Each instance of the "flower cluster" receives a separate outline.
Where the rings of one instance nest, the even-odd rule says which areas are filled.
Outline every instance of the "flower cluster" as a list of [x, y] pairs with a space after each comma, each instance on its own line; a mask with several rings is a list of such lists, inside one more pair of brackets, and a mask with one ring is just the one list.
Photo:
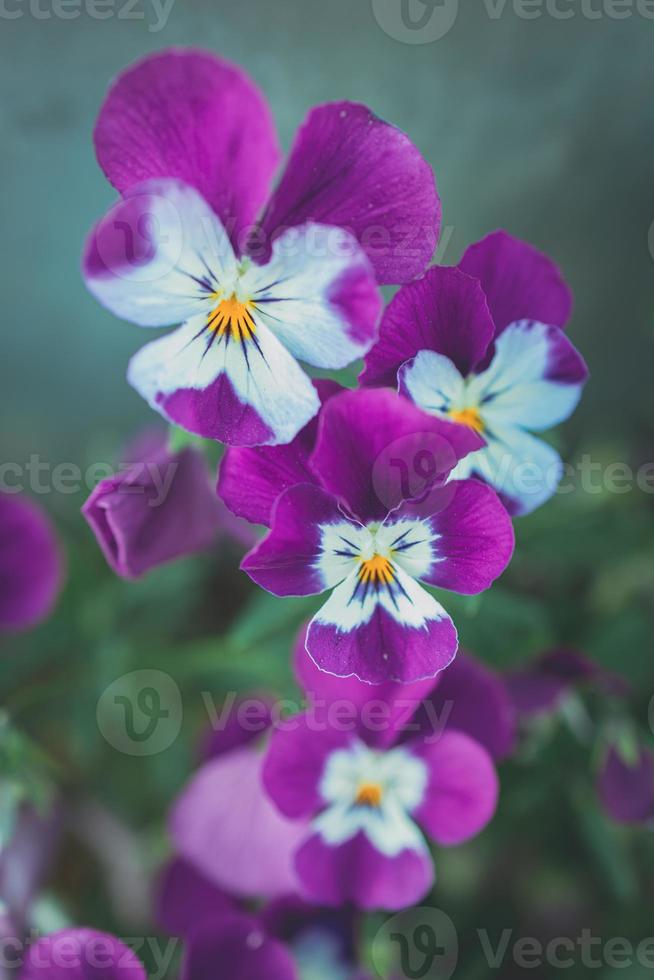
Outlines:
[[[212, 741], [206, 758], [171, 810], [169, 830], [177, 854], [160, 883], [158, 916], [164, 928], [185, 938], [182, 977], [192, 980], [216, 976], [291, 980], [324, 957], [326, 977], [359, 978], [354, 910], [397, 910], [422, 900], [434, 883], [433, 848], [452, 847], [480, 833], [495, 813], [499, 791], [497, 765], [514, 747], [521, 717], [514, 694], [521, 679], [503, 680], [458, 648], [458, 635], [440, 590], [473, 596], [487, 590], [508, 566], [514, 549], [513, 516], [535, 510], [556, 490], [562, 462], [553, 448], [533, 435], [566, 420], [578, 402], [588, 371], [563, 329], [571, 312], [570, 290], [548, 257], [501, 231], [470, 247], [457, 267], [428, 266], [439, 238], [441, 208], [431, 169], [407, 136], [357, 103], [335, 103], [314, 107], [297, 133], [283, 172], [270, 190], [281, 157], [271, 117], [261, 93], [239, 69], [205, 52], [173, 50], [151, 56], [120, 75], [107, 96], [94, 133], [98, 161], [121, 198], [93, 229], [84, 248], [83, 273], [90, 291], [113, 313], [146, 328], [176, 326], [134, 354], [127, 380], [164, 419], [195, 437], [225, 444], [215, 495], [201, 451], [188, 443], [174, 450], [158, 436], [131, 452], [131, 468], [95, 488], [83, 512], [113, 570], [125, 577], [137, 577], [156, 565], [209, 546], [227, 522], [249, 548], [241, 567], [257, 585], [278, 597], [326, 595], [299, 637], [294, 663], [308, 711], [268, 725], [255, 740], [238, 731]], [[142, 968], [116, 941], [87, 929], [66, 934], [81, 953], [104, 942], [103, 977], [142, 978]], [[59, 978], [59, 966], [47, 967], [57, 934], [33, 948], [24, 977]], [[358, 389], [306, 374], [305, 366], [336, 372], [364, 358]], [[165, 497], [157, 503], [152, 467], [173, 472]], [[379, 286], [401, 286], [384, 312]], [[26, 619], [43, 606], [52, 587], [43, 585], [42, 598], [25, 607]], [[610, 758], [601, 791], [621, 778]], [[347, 727], [336, 722], [339, 703], [349, 707]], [[75, 973], [88, 976], [82, 955]], [[642, 758], [651, 784], [651, 759]], [[371, 725], [375, 709], [385, 721]]]

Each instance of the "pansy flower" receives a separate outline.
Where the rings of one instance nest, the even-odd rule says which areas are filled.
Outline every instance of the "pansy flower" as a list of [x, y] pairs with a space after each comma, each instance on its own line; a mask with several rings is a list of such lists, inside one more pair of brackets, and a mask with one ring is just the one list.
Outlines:
[[281, 156], [269, 111], [257, 88], [240, 70], [207, 52], [175, 50], [152, 55], [126, 71], [113, 85], [102, 108], [95, 132], [96, 154], [105, 174], [124, 197], [92, 231], [84, 253], [84, 274], [90, 290], [113, 313], [147, 328], [183, 323], [177, 330], [145, 346], [130, 362], [128, 380], [162, 416], [202, 436], [237, 445], [288, 443], [319, 409], [316, 393], [298, 360], [319, 368], [340, 369], [365, 354], [376, 338], [380, 303], [377, 282], [405, 282], [423, 270], [437, 245], [441, 208], [430, 169], [408, 138], [361, 105], [343, 102], [313, 108], [296, 138], [287, 165], [271, 197], [267, 195]]
[[71, 927], [44, 935], [30, 942], [20, 974], [21, 980], [147, 980], [147, 973], [142, 963], [132, 949], [113, 935], [84, 927]]
[[[387, 685], [383, 693], [355, 679], [339, 680], [317, 671], [308, 662], [312, 698], [353, 707], [345, 725], [342, 712], [318, 714], [310, 711], [293, 717], [273, 731], [263, 772], [266, 791], [287, 818], [309, 822], [294, 860], [305, 898], [330, 905], [352, 904], [363, 909], [401, 909], [421, 900], [433, 884], [434, 868], [426, 837], [443, 846], [457, 845], [479, 833], [494, 814], [498, 796], [498, 779], [489, 751], [463, 731], [441, 724], [403, 738], [404, 728], [412, 730], [410, 717], [399, 727], [395, 702], [412, 703], [415, 692], [400, 685]], [[381, 743], [365, 708], [373, 700], [379, 717], [379, 701], [389, 701], [387, 735]], [[300, 665], [308, 655], [300, 649]]]
[[571, 312], [571, 295], [556, 266], [542, 253], [501, 231], [470, 247], [457, 268], [432, 267], [418, 280], [403, 287], [387, 308], [380, 329], [380, 339], [367, 356], [361, 383], [368, 385], [392, 385], [426, 411], [467, 426], [484, 437], [485, 447], [463, 460], [454, 473], [458, 477], [477, 476], [496, 487], [512, 514], [526, 514], [541, 505], [554, 493], [562, 475], [562, 463], [557, 451], [531, 433], [546, 430], [565, 420], [575, 409], [588, 373], [584, 361], [562, 331]]
[[62, 559], [53, 528], [43, 511], [27, 498], [3, 492], [0, 496], [0, 632], [21, 630], [33, 627], [49, 614], [57, 597], [62, 581]]
[[[482, 592], [505, 569], [513, 550], [513, 533], [510, 521], [495, 492], [475, 479], [444, 483], [457, 462], [482, 442], [473, 430], [425, 414], [405, 399], [388, 390], [347, 391], [329, 398], [322, 409], [315, 446], [307, 464], [314, 480], [287, 487], [274, 502], [270, 534], [246, 556], [241, 566], [260, 586], [279, 596], [332, 593], [310, 624], [306, 648], [320, 668], [341, 677], [353, 675], [370, 683], [409, 682], [433, 676], [451, 662], [457, 650], [457, 631], [443, 607], [419, 582], [468, 594]], [[244, 486], [253, 478], [243, 469]], [[251, 456], [252, 465], [258, 466], [258, 456]]]

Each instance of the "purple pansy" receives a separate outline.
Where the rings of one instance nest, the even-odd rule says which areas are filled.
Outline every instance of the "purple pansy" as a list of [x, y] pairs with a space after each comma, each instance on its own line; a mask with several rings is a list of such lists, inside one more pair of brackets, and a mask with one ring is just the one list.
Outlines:
[[206, 52], [174, 50], [153, 55], [131, 67], [114, 82], [101, 111], [94, 135], [98, 159], [109, 180], [124, 197], [92, 231], [84, 251], [84, 274], [91, 292], [113, 313], [147, 328], [182, 323], [177, 330], [145, 346], [130, 362], [128, 380], [162, 416], [204, 437], [238, 445], [287, 444], [320, 408], [316, 392], [298, 360], [319, 368], [340, 369], [365, 354], [376, 338], [380, 304], [377, 282], [405, 282], [423, 270], [434, 251], [440, 224], [440, 206], [431, 170], [407, 137], [360, 105], [336, 102], [313, 109], [299, 132], [276, 190], [265, 204], [280, 155], [268, 107], [253, 83], [237, 68]]
[[[433, 676], [451, 662], [458, 646], [455, 627], [443, 608], [418, 582], [469, 594], [483, 592], [506, 567], [514, 547], [511, 523], [495, 492], [475, 479], [443, 484], [456, 463], [481, 442], [472, 430], [426, 415], [397, 394], [386, 390], [361, 390], [334, 395], [322, 408], [316, 443], [306, 465], [314, 480], [285, 488], [273, 505], [271, 533], [243, 560], [242, 566], [260, 586], [279, 596], [318, 594], [331, 589], [331, 595], [312, 621], [307, 636], [307, 650], [320, 668], [338, 676], [354, 676], [370, 683], [411, 682]], [[255, 479], [246, 468], [259, 466], [257, 456], [243, 459], [243, 481], [248, 485]], [[404, 470], [414, 466], [421, 474], [419, 484], [406, 482]], [[233, 490], [224, 500], [233, 508]]]
[[52, 526], [40, 508], [24, 497], [2, 492], [0, 496], [0, 632], [26, 629], [34, 626], [49, 614], [58, 595], [62, 580], [62, 563], [59, 549]]
[[[378, 692], [354, 679], [340, 680], [339, 701], [346, 701], [356, 708], [346, 726], [329, 713], [317, 716], [311, 711], [295, 716], [273, 732], [264, 769], [264, 783], [269, 794], [286, 818], [310, 821], [294, 860], [305, 898], [334, 907], [346, 903], [366, 909], [400, 909], [421, 900], [430, 889], [434, 875], [432, 859], [423, 832], [442, 847], [458, 844], [480, 832], [494, 814], [498, 795], [498, 781], [493, 762], [487, 750], [464, 732], [448, 728], [404, 739], [394, 724], [394, 709], [388, 723], [396, 738], [383, 747], [371, 732], [364, 707], [366, 689], [369, 699], [379, 700]], [[311, 697], [335, 698], [334, 678], [315, 673]], [[383, 692], [390, 704], [405, 693], [403, 686]]]
[[222, 523], [220, 502], [216, 500], [202, 453], [190, 446], [174, 454], [167, 449], [164, 435], [156, 433], [140, 440], [123, 468], [115, 475], [99, 482], [82, 508], [82, 512], [92, 530], [111, 568], [119, 575], [126, 578], [136, 578], [154, 567], [182, 556], [192, 554], [211, 545]]
[[147, 980], [147, 974], [142, 964], [134, 952], [116, 937], [88, 928], [69, 928], [43, 936], [30, 944], [20, 976], [21, 980]]
[[485, 447], [460, 462], [455, 477], [479, 476], [498, 490], [512, 514], [527, 514], [545, 502], [555, 491], [562, 474], [562, 462], [556, 450], [530, 433], [548, 429], [567, 419], [578, 403], [588, 372], [583, 359], [562, 331], [571, 311], [571, 295], [556, 266], [545, 255], [503, 232], [495, 232], [467, 250], [458, 268], [432, 267], [423, 277], [403, 287], [388, 306], [382, 321], [379, 341], [368, 354], [361, 382], [368, 385], [397, 385], [399, 390], [424, 410], [472, 428], [484, 437]]

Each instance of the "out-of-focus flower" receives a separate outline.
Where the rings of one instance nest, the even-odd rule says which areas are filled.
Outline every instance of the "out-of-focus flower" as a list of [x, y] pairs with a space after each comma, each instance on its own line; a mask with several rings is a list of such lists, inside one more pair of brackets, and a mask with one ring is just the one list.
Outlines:
[[26, 629], [34, 626], [48, 615], [52, 609], [61, 586], [63, 575], [61, 556], [53, 528], [41, 509], [24, 497], [2, 492], [0, 496], [0, 631], [12, 631]]
[[147, 980], [146, 971], [135, 953], [120, 940], [111, 935], [86, 928], [69, 928], [43, 936], [29, 946], [23, 968], [20, 974], [21, 980]]
[[505, 673], [504, 680], [518, 715], [523, 718], [554, 712], [570, 693], [583, 685], [594, 684], [610, 696], [621, 697], [627, 693], [628, 686], [623, 679], [601, 667], [579, 650], [565, 648], [545, 652], [526, 666]]
[[650, 823], [654, 818], [654, 751], [636, 742], [633, 747], [632, 758], [622, 751], [620, 745], [608, 745], [597, 780], [597, 791], [600, 802], [610, 817], [616, 822], [629, 824], [636, 823]]
[[146, 327], [184, 323], [178, 330], [144, 347], [130, 362], [128, 380], [163, 417], [202, 436], [237, 445], [288, 443], [319, 409], [318, 397], [298, 360], [320, 368], [342, 368], [364, 354], [376, 339], [380, 302], [376, 282], [406, 282], [422, 271], [434, 252], [440, 228], [440, 204], [430, 168], [406, 136], [361, 105], [344, 102], [315, 107], [299, 131], [286, 168], [272, 196], [267, 197], [280, 154], [269, 110], [255, 86], [240, 70], [206, 52], [174, 50], [156, 54], [127, 69], [111, 87], [94, 132], [99, 165], [124, 197], [92, 231], [84, 253], [84, 274], [90, 290], [111, 312]]
[[[30, 909], [48, 872], [57, 842], [59, 826], [59, 816], [55, 808], [42, 814], [31, 804], [20, 805], [12, 819], [13, 829], [7, 841], [0, 841], [0, 910], [4, 910], [6, 921], [14, 931], [12, 935], [20, 935], [28, 925]], [[6, 787], [0, 785], [0, 793], [6, 793]]]
[[136, 578], [158, 565], [209, 547], [225, 522], [221, 504], [216, 499], [202, 452], [190, 446], [174, 454], [167, 449], [164, 436], [158, 434], [140, 440], [134, 454], [130, 452], [128, 464], [116, 475], [100, 481], [82, 508], [82, 512], [90, 526], [111, 568], [124, 578]]
[[400, 391], [426, 411], [466, 425], [483, 436], [486, 446], [462, 461], [455, 470], [454, 477], [477, 476], [496, 487], [512, 514], [527, 514], [542, 504], [554, 493], [562, 474], [562, 461], [554, 449], [530, 433], [551, 428], [568, 418], [578, 403], [588, 372], [583, 359], [561, 330], [569, 318], [572, 303], [570, 292], [555, 265], [544, 254], [503, 232], [495, 232], [467, 250], [458, 268], [433, 267], [420, 279], [403, 287], [388, 307], [382, 321], [379, 340], [367, 356], [361, 383], [398, 385]]
[[[457, 633], [447, 612], [418, 582], [467, 594], [482, 592], [505, 569], [513, 550], [513, 526], [494, 491], [477, 480], [458, 481], [442, 486], [455, 464], [481, 442], [472, 430], [425, 414], [392, 391], [368, 389], [334, 395], [322, 408], [316, 444], [307, 464], [315, 480], [289, 487], [275, 500], [270, 534], [243, 560], [242, 567], [260, 586], [279, 596], [318, 594], [330, 589], [330, 597], [312, 621], [307, 637], [307, 649], [320, 668], [339, 676], [355, 676], [372, 684], [388, 681], [410, 682], [435, 675], [452, 661], [457, 649]], [[415, 465], [425, 463], [419, 485], [405, 482], [403, 468]], [[232, 507], [233, 491], [224, 499]]]
[[[388, 687], [382, 692], [354, 679], [340, 680], [338, 698], [334, 700], [336, 679], [314, 670], [311, 700], [349, 707], [347, 726], [342, 723], [342, 713], [308, 711], [294, 717], [273, 732], [264, 769], [265, 788], [286, 818], [310, 821], [294, 860], [304, 896], [314, 902], [337, 906], [350, 903], [365, 909], [401, 909], [422, 899], [433, 883], [433, 864], [423, 832], [441, 846], [452, 846], [473, 837], [487, 824], [495, 811], [499, 782], [488, 750], [465, 733], [448, 727], [403, 739], [397, 712], [398, 704], [415, 709], [419, 702], [415, 688]], [[386, 700], [386, 731], [391, 737], [382, 745], [366, 708], [372, 700], [379, 707]], [[403, 716], [402, 725], [409, 725], [411, 710]]]
[[303, 824], [283, 817], [264, 793], [262, 781], [263, 754], [257, 746], [245, 744], [214, 757], [199, 768], [173, 805], [169, 819], [169, 830], [176, 854], [216, 887], [240, 898], [272, 898], [295, 892], [299, 889], [292, 859], [303, 831]]

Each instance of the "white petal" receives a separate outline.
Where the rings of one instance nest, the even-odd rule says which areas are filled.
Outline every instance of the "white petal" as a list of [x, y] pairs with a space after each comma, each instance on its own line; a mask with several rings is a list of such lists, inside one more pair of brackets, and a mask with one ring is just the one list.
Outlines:
[[464, 379], [452, 361], [445, 356], [430, 350], [422, 350], [410, 361], [403, 365], [398, 371], [399, 391], [426, 411], [447, 413], [451, 407], [462, 405], [464, 398]]
[[223, 289], [231, 293], [235, 286], [237, 271], [236, 259], [224, 228], [215, 214], [196, 190], [175, 179], [154, 179], [136, 186], [117, 204], [93, 230], [87, 244], [84, 266], [85, 278], [90, 289], [100, 302], [118, 316], [144, 326], [165, 326], [185, 320], [211, 305], [211, 293]]
[[243, 276], [241, 290], [253, 298], [266, 325], [296, 357], [314, 366], [333, 369], [343, 368], [366, 353], [375, 341], [380, 310], [380, 298], [369, 262], [353, 237], [342, 229], [312, 224], [288, 230], [275, 241], [270, 262], [264, 266], [252, 265]]

